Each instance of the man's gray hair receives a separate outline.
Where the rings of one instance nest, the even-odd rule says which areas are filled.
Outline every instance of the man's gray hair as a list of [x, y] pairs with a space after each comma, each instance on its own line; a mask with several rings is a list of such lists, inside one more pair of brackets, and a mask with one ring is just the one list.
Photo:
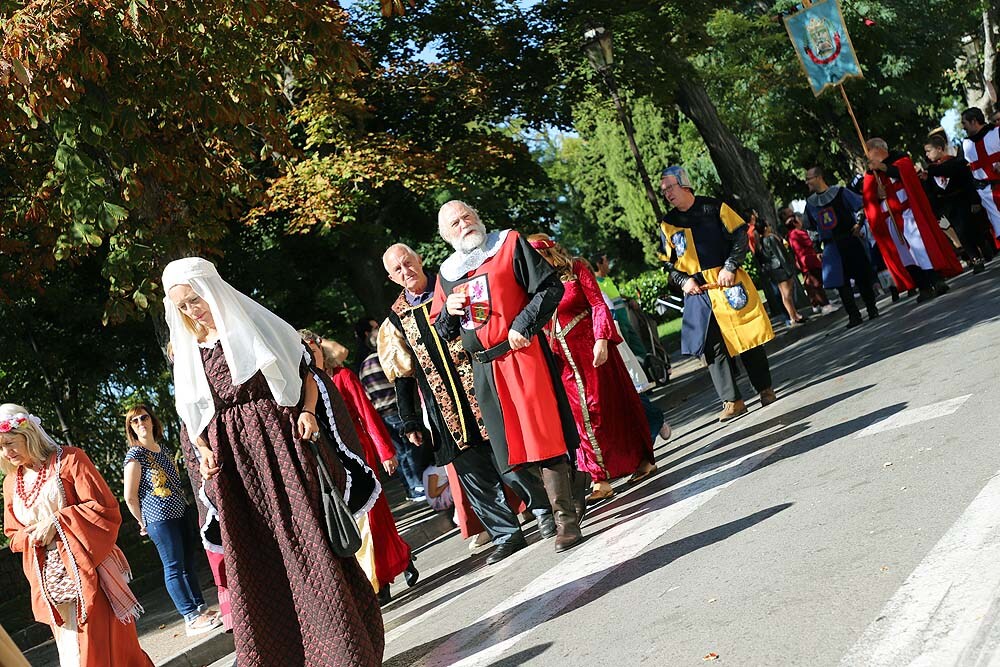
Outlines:
[[447, 240], [448, 238], [444, 232], [444, 213], [446, 209], [457, 206], [462, 206], [473, 214], [478, 222], [482, 222], [477, 210], [463, 201], [455, 199], [456, 200], [451, 200], [442, 205], [439, 211], [438, 216], [439, 234]]
[[403, 250], [409, 255], [422, 261], [422, 257], [418, 253], [405, 243], [396, 243], [387, 248], [382, 257], [383, 266], [388, 272], [387, 258], [392, 251]]
[[693, 191], [693, 184], [687, 171], [683, 166], [677, 165], [672, 165], [664, 169], [661, 173], [661, 179], [665, 177], [670, 176], [674, 178], [679, 186]]
[[884, 139], [875, 137], [877, 138], [872, 138], [866, 141], [865, 145], [869, 150], [873, 149], [889, 152], [889, 147], [887, 143]]

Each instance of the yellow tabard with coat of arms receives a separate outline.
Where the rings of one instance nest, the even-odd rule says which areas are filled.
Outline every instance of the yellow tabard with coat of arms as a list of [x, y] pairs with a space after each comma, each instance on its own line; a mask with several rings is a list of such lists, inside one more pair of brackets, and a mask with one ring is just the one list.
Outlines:
[[[737, 284], [729, 288], [715, 287], [708, 290], [713, 314], [717, 321], [730, 357], [761, 345], [774, 338], [774, 333], [758, 292], [749, 275], [742, 267], [736, 270]], [[717, 285], [719, 273], [723, 267], [702, 268], [696, 248], [695, 237], [698, 233], [698, 227], [677, 227], [666, 222], [661, 222], [661, 231], [668, 251], [673, 249], [675, 257], [674, 267], [679, 271], [692, 275], [701, 273], [707, 285]], [[719, 220], [731, 233], [746, 222], [727, 205], [722, 203]]]

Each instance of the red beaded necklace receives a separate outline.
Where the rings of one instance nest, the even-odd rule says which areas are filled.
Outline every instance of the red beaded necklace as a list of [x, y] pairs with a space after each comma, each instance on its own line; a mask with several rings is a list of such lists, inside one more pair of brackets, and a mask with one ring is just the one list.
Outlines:
[[17, 471], [16, 484], [16, 492], [23, 502], [26, 507], [30, 508], [36, 501], [48, 477], [49, 468], [47, 460], [43, 464], [42, 470], [38, 473], [30, 491], [26, 493], [23, 476], [24, 474], [24, 466], [19, 466]]

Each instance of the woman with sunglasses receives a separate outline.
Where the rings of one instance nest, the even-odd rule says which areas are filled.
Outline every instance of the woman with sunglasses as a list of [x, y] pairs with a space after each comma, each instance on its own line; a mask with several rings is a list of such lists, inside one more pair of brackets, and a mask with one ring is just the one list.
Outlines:
[[140, 525], [140, 534], [148, 534], [156, 547], [163, 565], [165, 586], [178, 612], [184, 618], [187, 636], [195, 636], [212, 630], [221, 623], [217, 614], [208, 611], [196, 573], [195, 542], [185, 518], [186, 504], [177, 467], [160, 443], [163, 437], [163, 426], [146, 404], [140, 404], [130, 409], [125, 416], [125, 431], [129, 446], [124, 463], [124, 495], [130, 511]]

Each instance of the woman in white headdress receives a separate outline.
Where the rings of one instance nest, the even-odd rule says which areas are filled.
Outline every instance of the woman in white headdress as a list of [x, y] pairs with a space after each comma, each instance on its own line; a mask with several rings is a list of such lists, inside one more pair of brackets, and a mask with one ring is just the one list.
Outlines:
[[322, 665], [337, 657], [341, 664], [362, 667], [381, 665], [384, 642], [381, 614], [371, 587], [354, 558], [338, 558], [332, 551], [325, 529], [314, 462], [307, 441], [322, 440], [320, 450], [351, 510], [357, 515], [371, 509], [381, 488], [360, 455], [362, 451], [343, 400], [324, 375], [315, 370], [295, 328], [224, 281], [210, 262], [196, 257], [171, 262], [164, 271], [165, 305], [174, 359], [174, 384], [177, 411], [197, 448], [206, 494], [220, 523], [226, 573], [233, 613], [237, 661], [241, 665]]

